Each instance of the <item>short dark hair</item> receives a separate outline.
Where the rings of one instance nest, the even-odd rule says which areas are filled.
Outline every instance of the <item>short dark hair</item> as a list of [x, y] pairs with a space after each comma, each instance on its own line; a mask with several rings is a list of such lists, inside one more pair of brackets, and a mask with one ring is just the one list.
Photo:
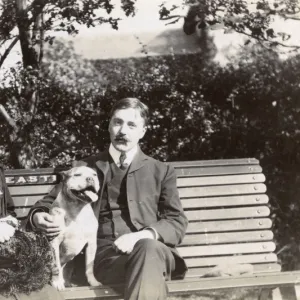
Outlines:
[[138, 109], [140, 112], [141, 117], [144, 119], [144, 125], [147, 126], [149, 121], [149, 109], [147, 105], [146, 105], [138, 99], [137, 98], [127, 97], [129, 98], [124, 98], [116, 102], [113, 106], [110, 113], [110, 117], [111, 119], [116, 110], [125, 109], [129, 108]]

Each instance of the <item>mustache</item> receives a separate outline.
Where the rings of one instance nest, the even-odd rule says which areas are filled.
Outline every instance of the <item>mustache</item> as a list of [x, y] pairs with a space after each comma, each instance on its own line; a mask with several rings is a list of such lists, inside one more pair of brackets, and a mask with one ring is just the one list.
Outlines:
[[116, 141], [122, 141], [129, 142], [129, 138], [128, 140], [125, 136], [119, 135], [118, 134], [115, 138]]

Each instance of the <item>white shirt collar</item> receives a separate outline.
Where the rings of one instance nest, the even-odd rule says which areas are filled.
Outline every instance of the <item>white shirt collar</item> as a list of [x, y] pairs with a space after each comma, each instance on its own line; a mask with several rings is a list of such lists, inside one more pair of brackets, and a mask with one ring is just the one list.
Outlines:
[[[120, 166], [119, 157], [120, 159], [121, 152], [116, 149], [115, 148], [111, 143], [109, 149], [109, 154], [110, 154], [113, 160], [117, 166]], [[125, 163], [129, 165], [131, 164], [134, 158], [134, 157], [138, 150], [138, 146], [137, 145], [127, 152], [126, 153], [126, 158], [124, 162]]]

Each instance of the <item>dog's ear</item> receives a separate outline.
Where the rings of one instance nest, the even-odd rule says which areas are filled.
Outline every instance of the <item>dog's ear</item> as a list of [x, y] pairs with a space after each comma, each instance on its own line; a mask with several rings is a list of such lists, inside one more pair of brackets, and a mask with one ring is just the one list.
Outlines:
[[60, 174], [61, 181], [65, 181], [69, 176], [70, 178], [70, 170], [64, 170], [66, 171], [62, 171], [58, 174]]

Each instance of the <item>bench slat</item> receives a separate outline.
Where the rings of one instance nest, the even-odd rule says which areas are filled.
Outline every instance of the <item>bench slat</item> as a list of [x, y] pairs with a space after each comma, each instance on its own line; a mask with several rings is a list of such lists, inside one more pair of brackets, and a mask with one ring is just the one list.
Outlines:
[[259, 161], [255, 158], [235, 158], [233, 159], [226, 159], [206, 160], [186, 161], [167, 162], [167, 164], [169, 164], [176, 168], [183, 168], [187, 166], [208, 166], [206, 167], [213, 166], [225, 166], [223, 167], [230, 165], [258, 165]]
[[226, 264], [255, 263], [277, 262], [277, 258], [276, 254], [272, 253], [268, 253], [266, 254], [259, 254], [241, 255], [231, 256], [215, 257], [193, 258], [186, 258], [185, 260], [188, 267], [212, 266], [213, 266], [221, 264]]
[[261, 253], [270, 252], [274, 251], [276, 247], [274, 242], [263, 242], [261, 243], [246, 243], [230, 244], [216, 245], [200, 246], [196, 246], [184, 247], [178, 248], [180, 255], [185, 258], [189, 257], [204, 256], [210, 256], [240, 254]]
[[[278, 272], [281, 270], [281, 266], [279, 264], [273, 263], [262, 263], [260, 264], [252, 264], [254, 273], [256, 274], [263, 273], [274, 272]], [[204, 267], [202, 268], [189, 268], [187, 273], [186, 274], [186, 278], [189, 278], [198, 277], [202, 276], [208, 272], [213, 268], [211, 267]]]
[[[243, 218], [262, 217], [268, 216], [270, 212], [269, 208], [265, 206], [261, 206], [259, 207], [236, 208], [224, 209], [217, 209], [193, 211], [186, 211], [185, 213], [189, 221], [195, 221], [200, 220], [198, 221], [214, 220], [239, 219]], [[30, 206], [19, 208], [14, 208], [18, 218], [26, 217], [30, 209]]]
[[199, 210], [193, 211], [186, 211], [185, 213], [189, 221], [193, 221], [198, 220], [203, 221], [207, 220], [230, 219], [236, 219], [256, 217], [264, 217], [270, 215], [270, 209], [266, 206], [256, 206], [254, 207], [246, 207], [218, 209]]
[[188, 177], [214, 175], [246, 174], [251, 174], [260, 173], [262, 172], [262, 168], [258, 165], [253, 165], [255, 166], [233, 166], [205, 167], [195, 167], [185, 168], [175, 169], [176, 173], [178, 177]]
[[265, 176], [262, 174], [248, 174], [244, 175], [238, 175], [216, 176], [201, 177], [183, 178], [178, 178], [177, 181], [177, 187], [201, 186], [214, 185], [238, 184], [249, 183], [260, 183], [265, 182]]
[[[249, 288], [251, 287], [256, 289], [267, 288], [269, 289], [281, 287], [293, 287], [299, 284], [300, 271], [294, 271], [292, 272], [281, 272], [270, 274], [258, 274], [255, 276], [248, 275], [242, 276], [238, 276], [223, 278], [208, 278], [200, 280], [194, 279], [181, 280], [171, 282], [168, 285], [170, 293], [181, 293], [190, 294], [196, 292], [211, 290], [220, 290], [236, 288], [240, 289], [243, 288]], [[283, 299], [296, 299], [291, 292]], [[222, 294], [224, 298], [224, 291]], [[273, 298], [276, 299], [281, 299], [279, 298]]]
[[[184, 177], [179, 177], [177, 180], [177, 187], [192, 186], [218, 185], [222, 184], [225, 185], [225, 184], [248, 183], [265, 182], [265, 176], [262, 174], [243, 174], [239, 175], [212, 176], [203, 177], [205, 176], [201, 176], [188, 178]], [[6, 182], [9, 186], [20, 185], [32, 185], [49, 184], [51, 183], [56, 184], [58, 181], [58, 176], [54, 174], [43, 174], [41, 175], [34, 175], [6, 176]]]
[[[177, 186], [180, 187], [198, 186], [228, 184], [265, 182], [265, 176], [259, 172], [255, 174], [227, 175], [223, 176], [216, 174], [218, 176], [211, 176], [211, 174], [193, 177], [177, 177]], [[8, 186], [38, 185], [49, 184], [57, 184], [59, 181], [58, 176], [54, 174], [46, 174], [48, 175], [25, 176], [16, 176], [12, 177], [10, 176], [6, 176], [6, 182]]]
[[[179, 176], [179, 177], [188, 175], [193, 176], [197, 175], [202, 176], [206, 174], [209, 175], [235, 174], [260, 173], [262, 169], [257, 162], [248, 163], [242, 160], [233, 160], [229, 161], [223, 160], [217, 160], [213, 161], [196, 161], [178, 162], [174, 162], [168, 163], [175, 167], [176, 172]], [[46, 181], [50, 180], [52, 175], [56, 176], [59, 172], [66, 168], [42, 168], [40, 169], [26, 169], [6, 170], [5, 174], [7, 178], [8, 184], [12, 183], [16, 184], [20, 180], [22, 184], [22, 177], [25, 178], [27, 183], [35, 182], [37, 178], [39, 181]]]
[[[197, 198], [182, 199], [182, 204], [184, 209], [193, 209], [211, 207], [216, 207], [220, 206], [224, 207], [229, 206], [242, 206], [251, 205], [264, 204], [268, 203], [269, 199], [267, 195], [263, 194], [256, 195], [234, 196], [219, 197]], [[26, 196], [14, 196], [13, 199], [14, 206], [19, 207], [33, 206], [34, 204], [44, 196], [42, 195], [28, 195]]]
[[12, 196], [21, 195], [44, 195], [50, 191], [54, 186], [53, 184], [48, 184], [44, 185], [40, 185], [24, 186], [13, 186], [9, 188], [10, 192]]
[[[254, 158], [235, 158], [233, 159], [226, 159], [206, 160], [186, 161], [168, 162], [166, 163], [171, 165], [175, 168], [184, 168], [187, 166], [217, 166], [240, 165], [259, 165], [259, 161]], [[65, 168], [58, 167], [56, 168], [48, 168], [26, 169], [9, 169], [4, 171], [7, 176], [32, 175], [34, 176], [38, 174], [41, 175], [47, 175], [57, 173], [61, 171], [65, 170]]]
[[9, 169], [5, 170], [5, 176], [31, 176], [46, 175], [50, 175], [57, 174], [62, 171], [66, 169], [67, 168], [63, 168], [60, 167], [56, 168], [45, 168], [27, 169]]
[[264, 204], [268, 203], [269, 199], [267, 195], [263, 194], [259, 194], [255, 195], [232, 196], [220, 197], [214, 197], [198, 198], [194, 198], [182, 199], [182, 204], [184, 209], [214, 207], [223, 206], [221, 207], [232, 206], [240, 206], [253, 205]]
[[225, 221], [215, 221], [195, 222], [190, 222], [187, 229], [187, 233], [191, 233], [212, 232], [218, 232], [241, 231], [250, 230], [263, 229], [267, 229], [271, 228], [272, 224], [271, 220], [267, 218], [260, 218], [256, 219], [235, 220]]
[[251, 194], [265, 193], [266, 192], [266, 188], [265, 184], [259, 183], [255, 184], [232, 185], [211, 186], [201, 187], [188, 187], [182, 188], [182, 187], [178, 189], [180, 197], [182, 198], [197, 197], [218, 196], [219, 195], [224, 196], [228, 195]]
[[219, 244], [223, 244], [227, 243], [253, 241], [251, 242], [258, 241], [265, 241], [272, 240], [274, 236], [272, 230], [264, 230], [260, 231], [232, 232], [214, 233], [204, 234], [200, 234], [186, 235], [181, 245], [181, 246], [194, 245], [200, 245]]
[[15, 196], [11, 198], [13, 198], [13, 202], [14, 206], [19, 207], [33, 206], [37, 201], [43, 198], [43, 195], [30, 195], [28, 196]]

